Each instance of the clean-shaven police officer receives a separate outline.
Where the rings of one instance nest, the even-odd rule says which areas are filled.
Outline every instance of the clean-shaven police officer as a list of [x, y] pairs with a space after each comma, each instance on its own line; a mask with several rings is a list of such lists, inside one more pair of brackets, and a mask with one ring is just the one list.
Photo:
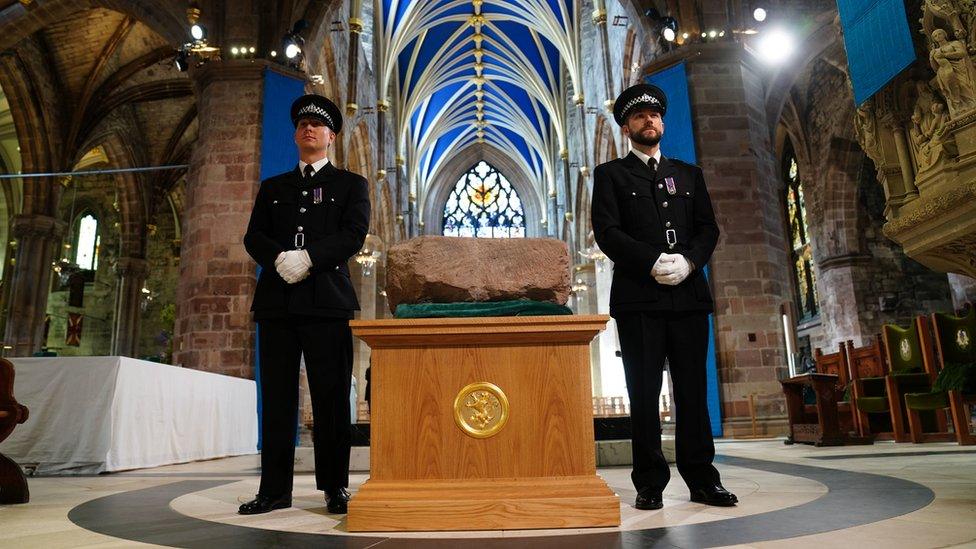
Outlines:
[[370, 207], [367, 181], [361, 176], [335, 167], [326, 156], [342, 125], [341, 111], [331, 100], [318, 95], [306, 95], [293, 102], [290, 115], [295, 126], [294, 141], [301, 157], [296, 169], [262, 181], [243, 242], [249, 254], [262, 267], [251, 308], [258, 326], [262, 412], [261, 484], [256, 498], [240, 506], [240, 514], [256, 514], [291, 506], [295, 441], [296, 437], [300, 359], [304, 355], [313, 411], [316, 488], [324, 491], [329, 513], [345, 513], [349, 496], [347, 491], [350, 448], [350, 386], [352, 363], [352, 338], [348, 323], [359, 306], [346, 263], [362, 246], [369, 227]]

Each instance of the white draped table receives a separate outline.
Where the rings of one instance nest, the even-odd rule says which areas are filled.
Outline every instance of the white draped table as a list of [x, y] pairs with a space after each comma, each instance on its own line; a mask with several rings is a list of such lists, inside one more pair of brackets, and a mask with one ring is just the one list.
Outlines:
[[254, 381], [123, 357], [89, 357], [12, 358], [15, 369], [14, 397], [30, 410], [28, 422], [15, 428], [10, 437], [0, 444], [0, 451], [23, 466], [35, 467], [35, 474], [50, 475], [90, 474], [148, 467], [229, 456], [257, 453], [256, 385]]

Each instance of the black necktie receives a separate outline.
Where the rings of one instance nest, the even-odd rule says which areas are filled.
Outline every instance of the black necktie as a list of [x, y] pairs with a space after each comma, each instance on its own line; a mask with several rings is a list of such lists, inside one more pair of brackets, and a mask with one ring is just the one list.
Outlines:
[[307, 164], [304, 169], [304, 178], [307, 180], [311, 178], [314, 174], [315, 170], [311, 164]]
[[647, 163], [649, 168], [651, 172], [651, 178], [652, 180], [656, 177], [657, 161], [655, 157], [650, 157]]

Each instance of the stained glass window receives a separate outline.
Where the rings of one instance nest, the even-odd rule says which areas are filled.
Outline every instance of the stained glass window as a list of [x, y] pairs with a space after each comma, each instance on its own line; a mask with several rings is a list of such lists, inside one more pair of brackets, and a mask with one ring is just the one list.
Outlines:
[[76, 228], [78, 237], [75, 246], [76, 253], [75, 262], [81, 269], [88, 270], [96, 270], [98, 266], [98, 249], [99, 241], [97, 220], [92, 214], [88, 214], [81, 217]]
[[499, 171], [485, 161], [481, 161], [459, 178], [445, 206], [443, 222], [443, 235], [449, 236], [496, 238], [516, 238], [525, 236], [525, 222], [522, 203], [515, 189]]
[[796, 287], [796, 304], [802, 321], [810, 319], [818, 314], [818, 299], [816, 287], [816, 275], [813, 268], [813, 262], [808, 229], [803, 188], [799, 175], [796, 159], [790, 147], [784, 160], [785, 197], [787, 217], [791, 246], [792, 266]]

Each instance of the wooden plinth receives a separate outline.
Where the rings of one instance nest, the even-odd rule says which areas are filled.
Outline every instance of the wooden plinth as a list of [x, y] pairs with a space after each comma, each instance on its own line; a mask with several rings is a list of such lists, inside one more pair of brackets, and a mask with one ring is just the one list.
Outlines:
[[[608, 316], [568, 316], [472, 318], [352, 321], [352, 333], [371, 346], [371, 475], [350, 502], [347, 526], [350, 531], [476, 530], [616, 526], [620, 524], [619, 499], [596, 473], [588, 344], [605, 326]], [[489, 438], [475, 438], [461, 429], [455, 421], [455, 399], [462, 388], [477, 382], [492, 383], [503, 391], [509, 402], [509, 417], [503, 428]]]

